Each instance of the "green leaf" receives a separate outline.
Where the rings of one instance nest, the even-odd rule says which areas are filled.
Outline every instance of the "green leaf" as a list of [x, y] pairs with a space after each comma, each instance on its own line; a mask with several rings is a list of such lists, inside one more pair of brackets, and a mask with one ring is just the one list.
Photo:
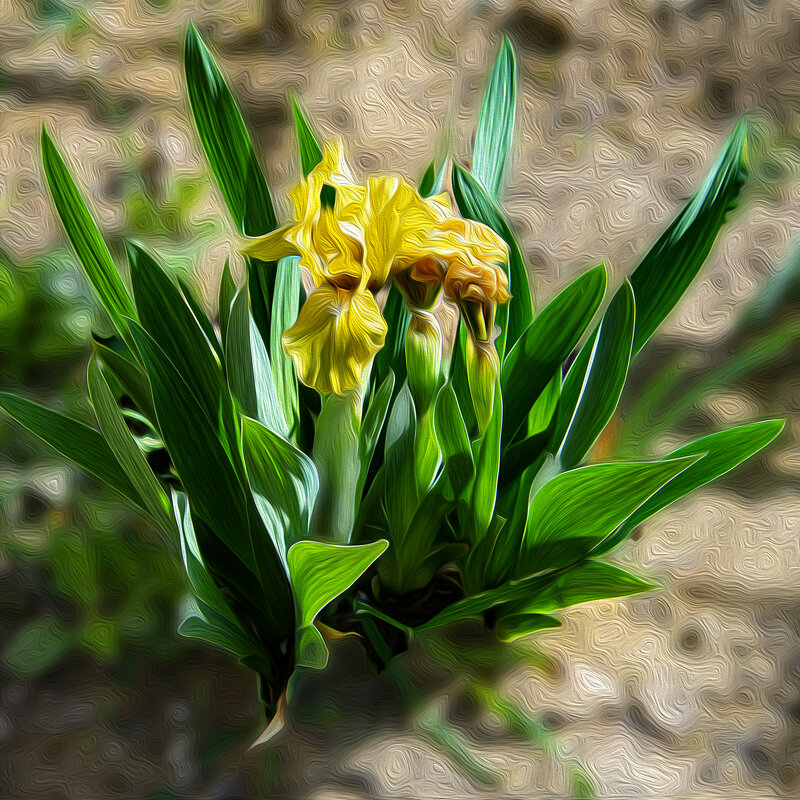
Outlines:
[[532, 498], [515, 577], [521, 577], [548, 569], [557, 568], [579, 560], [614, 530], [661, 487], [696, 461], [696, 457], [652, 462], [599, 464], [580, 468], [559, 474], [544, 484]]
[[221, 367], [208, 340], [186, 301], [176, 286], [159, 265], [147, 252], [134, 243], [125, 242], [131, 270], [131, 278], [141, 325], [164, 352], [193, 395], [200, 403], [210, 424], [217, 426], [222, 415], [223, 403], [229, 404], [226, 388], [223, 383]]
[[547, 614], [574, 605], [606, 599], [616, 598], [653, 590], [657, 587], [613, 565], [598, 560], [590, 560], [557, 577], [539, 592], [532, 593], [529, 598], [503, 607], [503, 612], [507, 609], [516, 614]]
[[196, 297], [189, 283], [179, 277], [178, 282], [181, 292], [201, 329], [217, 355], [218, 359], [222, 362], [223, 354], [222, 349], [216, 333], [211, 322], [199, 301]]
[[605, 267], [601, 264], [585, 273], [559, 293], [536, 317], [509, 353], [502, 371], [502, 382], [504, 402], [504, 441], [509, 445], [526, 420], [533, 404], [561, 369], [561, 365], [575, 347], [597, 311], [605, 293], [606, 281]]
[[356, 496], [360, 500], [374, 454], [386, 417], [393, 393], [395, 381], [394, 373], [390, 371], [370, 402], [362, 422], [359, 444], [359, 450], [360, 472]]
[[200, 551], [186, 497], [181, 493], [173, 492], [172, 501], [173, 514], [180, 536], [181, 551], [185, 570], [195, 594], [195, 602], [190, 605], [178, 629], [181, 634], [189, 637], [202, 639], [232, 652], [241, 660], [246, 660], [252, 665], [259, 664], [261, 673], [268, 675], [273, 671], [272, 658], [264, 647], [251, 632], [247, 631], [232, 610], [207, 569]]
[[585, 377], [573, 416], [557, 455], [562, 470], [568, 470], [578, 465], [605, 427], [615, 410], [624, 386], [630, 362], [635, 322], [635, 304], [633, 292], [627, 281], [616, 294], [603, 317], [598, 333], [591, 343], [591, 352]]
[[212, 56], [193, 25], [190, 25], [186, 36], [184, 62], [189, 100], [200, 139], [231, 215], [239, 230], [246, 235], [255, 236], [264, 234], [275, 228], [277, 223], [268, 187], [240, 112], [229, 87]]
[[117, 380], [124, 393], [128, 395], [142, 414], [154, 425], [156, 421], [150, 386], [146, 375], [138, 364], [127, 354], [121, 353], [93, 337], [93, 347], [95, 355], [103, 365]]
[[88, 369], [88, 387], [92, 404], [105, 440], [120, 466], [141, 498], [149, 515], [161, 526], [165, 533], [171, 534], [174, 529], [169, 500], [159, 481], [156, 477], [126, 424], [117, 403], [96, 362], [91, 359]]
[[[348, 589], [386, 549], [388, 542], [381, 540], [361, 545], [340, 545], [323, 542], [301, 541], [294, 544], [288, 551], [288, 565], [295, 598], [301, 642], [304, 646], [298, 654], [298, 666], [324, 667], [327, 656], [326, 650], [324, 661], [320, 664], [317, 648], [321, 637], [310, 634], [310, 640], [302, 641], [303, 636], [309, 636], [305, 631], [313, 626], [317, 616], [329, 603]], [[304, 658], [303, 650], [310, 644], [314, 654]]]
[[740, 192], [748, 174], [747, 157], [747, 129], [744, 122], [740, 122], [699, 190], [655, 244], [630, 276], [630, 282], [636, 298], [637, 314], [633, 353], [637, 353], [676, 305], [699, 271], [728, 215], [737, 205]]
[[443, 475], [447, 480], [448, 494], [450, 499], [457, 501], [474, 476], [475, 469], [470, 441], [458, 401], [451, 383], [447, 382], [442, 388], [437, 396], [434, 419], [437, 438], [441, 447], [443, 462]]
[[294, 95], [291, 95], [292, 108], [296, 126], [301, 159], [302, 171], [304, 176], [308, 175], [318, 163], [322, 161], [323, 155], [322, 150], [315, 137], [309, 124], [295, 99]]
[[289, 430], [276, 390], [268, 354], [248, 307], [247, 284], [237, 292], [231, 307], [225, 349], [228, 383], [246, 415], [256, 418], [274, 432], [288, 439]]
[[190, 390], [165, 353], [145, 330], [134, 323], [131, 327], [132, 334], [144, 361], [151, 383], [159, 426], [166, 446], [194, 510], [203, 518], [244, 564], [252, 564], [253, 559], [244, 489], [240, 483], [229, 455], [223, 447], [202, 406]]
[[509, 250], [508, 278], [512, 298], [508, 304], [500, 307], [497, 316], [497, 323], [501, 329], [501, 333], [495, 343], [502, 363], [505, 351], [514, 345], [533, 319], [533, 302], [527, 274], [521, 252], [509, 227], [498, 207], [476, 179], [457, 164], [453, 163], [452, 190], [459, 210], [464, 217], [488, 225], [507, 243]]
[[640, 524], [658, 511], [697, 488], [721, 476], [768, 445], [784, 428], [784, 420], [770, 420], [742, 426], [710, 435], [677, 449], [665, 458], [674, 459], [702, 455], [702, 457], [666, 484], [644, 503], [616, 530], [593, 551], [593, 556], [606, 553], [626, 538]]
[[500, 616], [495, 625], [495, 632], [499, 641], [510, 642], [530, 634], [541, 630], [557, 628], [562, 626], [562, 622], [558, 619], [549, 615], [533, 613], [514, 613]]
[[424, 173], [419, 183], [419, 192], [422, 197], [430, 197], [433, 189], [436, 176], [435, 161], [431, 161]]
[[231, 273], [228, 259], [226, 259], [221, 278], [218, 296], [218, 315], [220, 331], [220, 338], [223, 345], [226, 343], [231, 306], [237, 293], [237, 288]]
[[118, 331], [122, 334], [126, 333], [124, 317], [135, 317], [134, 307], [100, 232], [56, 147], [43, 126], [41, 134], [42, 157], [45, 175], [56, 209], [69, 239], [92, 285]]
[[500, 463], [501, 435], [503, 412], [502, 396], [498, 388], [495, 395], [491, 419], [484, 435], [478, 443], [474, 482], [470, 494], [470, 525], [467, 530], [468, 540], [474, 545], [480, 541], [489, 529], [495, 509]]
[[405, 347], [405, 339], [410, 319], [410, 315], [402, 295], [395, 286], [391, 283], [383, 311], [383, 316], [387, 324], [387, 333], [384, 345], [375, 358], [371, 375], [374, 385], [382, 383], [391, 371], [395, 374], [395, 386], [401, 386], [406, 378]]
[[302, 290], [300, 270], [297, 257], [288, 257], [278, 261], [272, 303], [270, 342], [270, 359], [275, 387], [290, 433], [294, 436], [299, 425], [298, 384], [294, 362], [284, 350], [282, 344], [283, 333], [294, 324], [297, 318]]
[[22, 397], [7, 393], [0, 393], [0, 405], [8, 414], [54, 449], [86, 471], [102, 480], [121, 493], [140, 508], [147, 510], [145, 505], [128, 477], [117, 461], [111, 449], [101, 434], [95, 430], [79, 422]]
[[243, 416], [241, 421], [242, 431], [242, 446], [248, 479], [257, 508], [281, 558], [285, 561], [288, 549], [296, 542], [308, 536], [310, 519], [319, 484], [316, 468], [310, 459], [290, 443], [255, 420]]
[[503, 181], [506, 162], [512, 145], [517, 98], [517, 87], [516, 68], [513, 49], [508, 38], [505, 36], [484, 98], [475, 138], [472, 168], [472, 172], [493, 198], [498, 199]]

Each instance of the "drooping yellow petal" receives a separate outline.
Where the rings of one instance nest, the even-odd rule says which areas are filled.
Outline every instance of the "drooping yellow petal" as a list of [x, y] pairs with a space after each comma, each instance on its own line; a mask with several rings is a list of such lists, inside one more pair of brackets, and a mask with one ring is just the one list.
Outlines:
[[284, 333], [282, 341], [284, 348], [294, 361], [300, 381], [322, 393], [344, 395], [361, 387], [363, 373], [384, 343], [387, 327], [373, 295], [367, 290], [346, 290], [331, 284], [323, 284], [308, 297], [301, 309], [295, 324]]
[[286, 256], [298, 254], [295, 246], [287, 237], [291, 226], [284, 226], [262, 236], [256, 237], [248, 237], [242, 250], [243, 254], [265, 261], [278, 260]]

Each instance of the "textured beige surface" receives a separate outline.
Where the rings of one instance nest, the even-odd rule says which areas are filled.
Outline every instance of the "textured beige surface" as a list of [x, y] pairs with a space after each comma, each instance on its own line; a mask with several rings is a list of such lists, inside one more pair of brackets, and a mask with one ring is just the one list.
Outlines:
[[[296, 179], [296, 158], [286, 102], [289, 89], [297, 94], [324, 134], [345, 136], [356, 171], [398, 171], [417, 178], [438, 146], [467, 160], [484, 79], [503, 31], [509, 33], [519, 53], [522, 96], [506, 206], [543, 299], [585, 267], [604, 259], [619, 282], [696, 187], [741, 113], [753, 122], [753, 180], [702, 275], [667, 326], [665, 336], [703, 349], [721, 342], [736, 310], [770, 274], [800, 225], [800, 7], [790, 0], [506, 2], [244, 2], [207, 3], [89, 2], [77, 23], [44, 27], [32, 16], [33, 3], [7, 0], [0, 5], [0, 244], [20, 256], [41, 252], [62, 239], [40, 185], [38, 128], [45, 119], [74, 167], [105, 229], [116, 237], [130, 225], [120, 196], [133, 175], [142, 172], [157, 201], [168, 207], [170, 181], [178, 174], [195, 179], [203, 187], [183, 222], [149, 242], [196, 266], [210, 303], [217, 275], [229, 253], [227, 220], [207, 178], [188, 114], [180, 69], [180, 42], [191, 18], [211, 43], [244, 102], [277, 197]], [[608, 798], [791, 797], [800, 789], [800, 695], [797, 376], [776, 374], [765, 396], [741, 388], [717, 397], [711, 411], [720, 426], [779, 412], [792, 415], [790, 429], [746, 482], [702, 493], [649, 523], [641, 541], [622, 550], [619, 562], [661, 579], [666, 589], [654, 595], [569, 612], [563, 629], [535, 638], [558, 666], [552, 677], [527, 669], [505, 676], [503, 687], [533, 712], [550, 716], [562, 758], [580, 761]], [[307, 797], [565, 797], [564, 771], [487, 723], [474, 748], [509, 776], [501, 791], [480, 790], [420, 737], [397, 722], [381, 727], [382, 704], [353, 688], [337, 708], [362, 703], [364, 717], [348, 736], [315, 739], [300, 721], [280, 741], [287, 791]], [[125, 768], [114, 758], [64, 760], [59, 776], [41, 768], [27, 791], [43, 792], [62, 785], [97, 796], [102, 776], [128, 770], [135, 786], [156, 789], [162, 779], [188, 797], [202, 790], [193, 781], [190, 740], [177, 721], [170, 749], [161, 756], [131, 753]], [[196, 235], [206, 245], [200, 257], [189, 244]], [[245, 698], [241, 715], [255, 705]]]

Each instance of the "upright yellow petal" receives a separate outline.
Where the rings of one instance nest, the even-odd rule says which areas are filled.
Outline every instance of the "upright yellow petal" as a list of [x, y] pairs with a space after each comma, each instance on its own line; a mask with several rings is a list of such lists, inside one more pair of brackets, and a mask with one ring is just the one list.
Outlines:
[[387, 331], [387, 326], [373, 295], [368, 291], [358, 289], [351, 291], [324, 283], [309, 296], [301, 309], [295, 324], [284, 333], [282, 341], [284, 348], [294, 361], [300, 381], [323, 394], [343, 395], [361, 388], [363, 372], [383, 345]]

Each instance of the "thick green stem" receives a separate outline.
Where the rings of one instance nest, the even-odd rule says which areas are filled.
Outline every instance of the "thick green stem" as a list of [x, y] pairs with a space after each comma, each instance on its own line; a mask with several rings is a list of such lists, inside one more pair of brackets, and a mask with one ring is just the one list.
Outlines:
[[319, 475], [319, 489], [311, 521], [311, 531], [314, 538], [344, 544], [350, 541], [355, 517], [356, 499], [360, 469], [359, 453], [360, 401], [355, 395], [345, 396], [331, 395], [325, 399], [317, 423], [312, 456]]

